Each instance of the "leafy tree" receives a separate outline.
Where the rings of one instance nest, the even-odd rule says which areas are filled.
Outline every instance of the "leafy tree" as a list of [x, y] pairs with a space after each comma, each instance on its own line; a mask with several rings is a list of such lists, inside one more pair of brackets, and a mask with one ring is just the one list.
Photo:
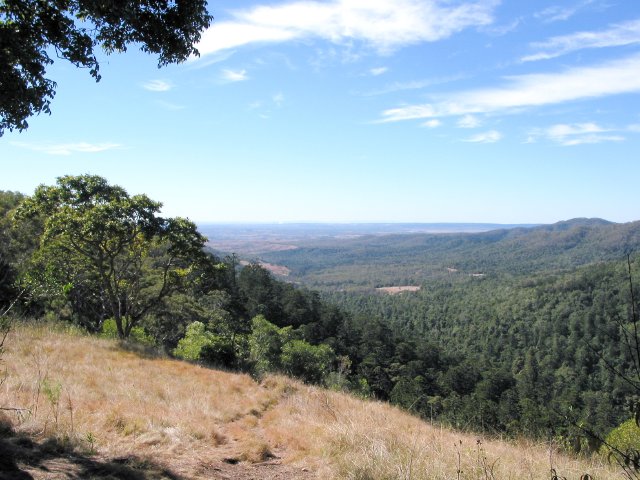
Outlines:
[[0, 61], [0, 137], [5, 129], [27, 129], [27, 117], [43, 112], [50, 113], [50, 104], [55, 94], [56, 83], [45, 77], [47, 66], [53, 63], [50, 53], [55, 50], [55, 55], [79, 67], [87, 68], [96, 81], [100, 81], [99, 64], [93, 49], [99, 46], [108, 53], [125, 51], [130, 43], [140, 44], [142, 51], [159, 55], [159, 66], [186, 60], [189, 56], [199, 54], [194, 46], [200, 39], [201, 31], [209, 26], [212, 18], [206, 11], [206, 0], [100, 0], [61, 0], [57, 1], [3, 0], [0, 4]]
[[17, 206], [24, 197], [19, 193], [0, 191], [0, 309], [7, 306], [15, 297], [17, 293], [14, 287], [14, 283], [16, 279], [17, 273], [14, 256], [11, 248], [12, 238], [11, 224], [9, 216], [9, 212]]
[[163, 298], [159, 305], [148, 315], [143, 320], [142, 325], [147, 332], [154, 338], [156, 343], [167, 351], [173, 351], [181, 339], [185, 336], [187, 327], [194, 322], [208, 323], [210, 316], [203, 308], [198, 299], [191, 295], [179, 292], [167, 297]]
[[256, 373], [262, 374], [268, 371], [273, 371], [278, 370], [281, 366], [280, 356], [283, 345], [291, 335], [291, 327], [286, 327], [281, 329], [267, 320], [263, 315], [258, 315], [251, 320], [252, 330], [249, 339], [250, 359]]
[[390, 393], [390, 401], [394, 404], [402, 407], [408, 410], [420, 411], [421, 410], [426, 410], [426, 404], [427, 400], [424, 394], [423, 383], [423, 378], [419, 376], [412, 379], [407, 377], [401, 377], [396, 383]]
[[328, 373], [336, 359], [333, 350], [327, 345], [322, 345], [314, 346], [303, 340], [298, 340], [294, 339], [282, 345], [281, 361], [283, 370], [288, 374], [298, 377], [307, 382], [314, 383], [321, 383]]
[[258, 315], [263, 315], [272, 322], [281, 326], [282, 310], [279, 300], [280, 289], [278, 284], [267, 270], [258, 264], [249, 264], [242, 269], [238, 277], [238, 284], [239, 292], [248, 314], [252, 318]]
[[143, 317], [159, 305], [161, 300], [183, 287], [193, 267], [206, 259], [203, 249], [204, 240], [192, 222], [181, 218], [161, 218], [157, 214], [161, 206], [144, 195], [129, 196], [122, 187], [109, 185], [105, 179], [98, 176], [85, 175], [59, 177], [56, 186], [39, 186], [33, 196], [25, 200], [15, 214], [18, 220], [39, 216], [43, 219], [43, 232], [29, 273], [32, 283], [45, 286], [68, 296], [78, 290], [95, 298], [93, 306], [101, 312], [91, 311], [91, 315], [98, 315], [98, 323], [109, 317], [115, 320], [119, 337], [126, 338]]
[[206, 331], [206, 327], [204, 323], [197, 321], [192, 323], [187, 327], [185, 336], [179, 341], [174, 353], [177, 357], [194, 361], [200, 359], [201, 351], [206, 347], [212, 344], [214, 340], [212, 333]]

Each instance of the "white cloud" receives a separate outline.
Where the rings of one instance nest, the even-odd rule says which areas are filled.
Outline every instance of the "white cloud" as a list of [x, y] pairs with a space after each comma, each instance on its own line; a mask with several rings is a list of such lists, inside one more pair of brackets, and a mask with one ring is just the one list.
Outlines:
[[430, 128], [434, 128], [438, 127], [442, 125], [442, 123], [440, 120], [436, 119], [431, 119], [421, 124], [421, 126], [427, 127]]
[[594, 0], [583, 0], [572, 6], [561, 5], [554, 5], [534, 14], [535, 17], [540, 19], [547, 23], [567, 20], [576, 14], [581, 9], [593, 3]]
[[633, 125], [628, 125], [627, 128], [628, 131], [640, 133], [640, 124], [631, 124]]
[[100, 143], [94, 144], [85, 142], [73, 143], [47, 144], [31, 144], [19, 142], [12, 142], [12, 145], [27, 149], [52, 155], [70, 155], [74, 153], [96, 153], [114, 149], [121, 148], [121, 144], [111, 143]]
[[546, 41], [542, 42], [532, 43], [531, 47], [539, 51], [538, 52], [522, 58], [523, 62], [542, 60], [554, 58], [577, 50], [589, 48], [598, 48], [629, 45], [640, 43], [640, 19], [636, 19], [628, 22], [614, 25], [606, 30], [596, 31], [589, 31], [579, 32], [568, 35], [553, 37]]
[[485, 113], [506, 112], [517, 109], [535, 107], [620, 94], [640, 92], [640, 54], [593, 66], [573, 68], [557, 73], [534, 74], [506, 77], [507, 83], [504, 87], [457, 92], [451, 93], [434, 103], [403, 106], [382, 111], [380, 122], [393, 122], [406, 120]]
[[373, 76], [378, 76], [383, 74], [387, 72], [389, 68], [385, 67], [376, 67], [378, 68], [373, 68], [369, 70], [370, 74]]
[[492, 13], [499, 0], [468, 1], [454, 5], [448, 0], [396, 0], [392, 2], [385, 0], [334, 0], [330, 1], [299, 1], [232, 11], [233, 20], [214, 23], [203, 35], [197, 47], [202, 56], [255, 43], [274, 43], [298, 39], [319, 38], [340, 45], [354, 41], [360, 41], [382, 54], [389, 53], [404, 46], [446, 38], [466, 28], [487, 25], [493, 22]]
[[225, 81], [232, 82], [238, 82], [247, 80], [249, 78], [247, 74], [246, 70], [238, 70], [222, 69], [222, 77]]
[[458, 120], [457, 125], [460, 128], [476, 128], [480, 126], [481, 125], [481, 121], [476, 117], [472, 115], [468, 114]]
[[615, 129], [605, 128], [600, 126], [595, 123], [582, 123], [578, 124], [559, 124], [553, 125], [544, 129], [536, 129], [530, 133], [528, 143], [533, 143], [538, 137], [543, 137], [560, 145], [565, 146], [573, 146], [585, 144], [595, 144], [605, 142], [617, 142], [626, 140], [623, 136], [614, 134]]
[[168, 82], [163, 80], [155, 79], [156, 80], [151, 80], [142, 85], [144, 89], [155, 92], [163, 92], [171, 90], [174, 86]]
[[493, 25], [486, 27], [482, 28], [482, 31], [494, 36], [502, 36], [516, 30], [522, 22], [522, 18], [519, 17], [511, 21], [510, 23], [501, 25]]
[[624, 141], [626, 138], [619, 135], [585, 135], [578, 137], [565, 139], [565, 140], [559, 143], [564, 146], [574, 146], [584, 144], [595, 144], [605, 142], [617, 142]]
[[477, 143], [495, 143], [502, 139], [502, 134], [496, 130], [492, 130], [486, 132], [474, 135], [465, 140], [466, 142]]
[[547, 130], [548, 135], [553, 138], [561, 138], [574, 135], [578, 135], [600, 133], [608, 131], [594, 123], [585, 123], [583, 124], [557, 124], [550, 127]]

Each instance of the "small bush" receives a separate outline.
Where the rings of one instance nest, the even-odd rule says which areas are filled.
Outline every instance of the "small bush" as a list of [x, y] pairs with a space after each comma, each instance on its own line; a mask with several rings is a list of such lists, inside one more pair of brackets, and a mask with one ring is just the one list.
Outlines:
[[[156, 344], [152, 336], [148, 335], [143, 328], [138, 326], [132, 328], [129, 337], [129, 339], [141, 344], [152, 346]], [[100, 335], [106, 338], [119, 338], [115, 319], [110, 318], [103, 322]]]
[[[634, 419], [629, 419], [621, 424], [610, 432], [605, 439], [606, 443], [623, 453], [631, 451], [640, 451], [640, 427], [637, 426]], [[603, 453], [608, 454], [611, 449], [605, 445], [602, 447]]]
[[173, 353], [177, 357], [187, 360], [195, 361], [200, 359], [200, 355], [203, 348], [212, 345], [212, 334], [206, 331], [204, 323], [197, 321], [187, 326], [186, 334], [179, 342]]
[[204, 344], [201, 348], [199, 358], [207, 363], [223, 367], [231, 367], [235, 365], [237, 357], [235, 349], [235, 346], [231, 340], [214, 334], [210, 334], [208, 343]]
[[335, 361], [335, 355], [332, 349], [326, 345], [322, 345], [314, 346], [303, 340], [291, 340], [282, 346], [281, 362], [282, 366], [286, 373], [297, 377], [307, 382], [314, 383], [321, 383], [329, 371], [332, 365]]

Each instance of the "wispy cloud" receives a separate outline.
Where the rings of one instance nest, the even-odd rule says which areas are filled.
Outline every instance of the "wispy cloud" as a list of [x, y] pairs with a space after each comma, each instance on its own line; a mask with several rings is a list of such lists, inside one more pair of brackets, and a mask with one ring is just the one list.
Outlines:
[[635, 55], [593, 66], [573, 68], [557, 73], [531, 74], [518, 76], [506, 77], [507, 84], [503, 87], [456, 92], [447, 95], [434, 103], [402, 106], [385, 110], [381, 114], [380, 122], [392, 122], [415, 119], [434, 118], [449, 116], [461, 116], [470, 114], [504, 112], [529, 107], [537, 107], [571, 101], [575, 101], [619, 94], [640, 92], [640, 55]]
[[246, 70], [237, 70], [223, 69], [221, 73], [222, 75], [222, 79], [228, 82], [238, 82], [247, 80], [249, 78], [247, 74]]
[[461, 74], [459, 75], [454, 75], [446, 77], [427, 79], [404, 82], [395, 82], [378, 89], [362, 92], [357, 94], [364, 96], [371, 96], [382, 95], [395, 92], [407, 90], [416, 90], [426, 88], [432, 86], [456, 81], [465, 78], [465, 76]]
[[480, 126], [481, 122], [477, 117], [473, 115], [467, 114], [458, 120], [457, 125], [460, 128], [476, 128]]
[[121, 148], [122, 145], [114, 143], [90, 143], [86, 142], [72, 143], [46, 144], [32, 144], [20, 142], [11, 142], [11, 144], [18, 147], [27, 149], [52, 155], [70, 155], [76, 153], [96, 153], [114, 149]]
[[536, 129], [530, 132], [528, 143], [533, 143], [538, 138], [545, 138], [553, 142], [563, 146], [573, 146], [585, 144], [594, 144], [606, 142], [615, 142], [624, 141], [625, 137], [615, 133], [615, 129], [607, 128], [602, 127], [595, 123], [581, 123], [579, 124], [558, 124], [542, 129]]
[[155, 79], [156, 80], [151, 80], [143, 84], [142, 87], [147, 90], [155, 92], [163, 92], [171, 90], [174, 87], [171, 83], [163, 80]]
[[162, 100], [157, 100], [155, 103], [161, 107], [167, 110], [172, 111], [178, 111], [187, 108], [183, 105], [173, 103]]
[[273, 103], [278, 107], [281, 107], [284, 102], [285, 98], [283, 93], [280, 92], [273, 95], [272, 98]]
[[493, 130], [477, 134], [470, 137], [465, 140], [466, 142], [477, 143], [495, 143], [502, 139], [502, 134], [496, 130]]
[[492, 13], [499, 0], [469, 1], [453, 5], [446, 0], [397, 0], [393, 2], [378, 0], [334, 0], [330, 1], [299, 1], [259, 7], [231, 12], [233, 20], [214, 23], [203, 35], [197, 47], [203, 56], [229, 49], [255, 43], [273, 43], [302, 39], [317, 38], [341, 45], [355, 41], [361, 42], [384, 55], [404, 46], [446, 38], [466, 28], [488, 25], [493, 21]]
[[570, 6], [564, 5], [557, 5], [551, 6], [534, 14], [535, 17], [540, 19], [543, 21], [548, 23], [567, 20], [572, 17], [583, 8], [593, 3], [595, 0], [583, 0]]
[[215, 54], [207, 55], [206, 59], [201, 57], [190, 57], [187, 62], [189, 68], [197, 70], [207, 67], [211, 65], [223, 62], [229, 59], [235, 54], [235, 50], [225, 50]]
[[523, 57], [521, 60], [525, 62], [549, 59], [557, 57], [577, 50], [589, 48], [598, 48], [629, 45], [632, 44], [640, 43], [640, 19], [614, 25], [605, 30], [579, 32], [568, 35], [553, 37], [546, 41], [533, 43], [530, 46], [539, 52]]
[[502, 36], [516, 30], [522, 22], [522, 18], [516, 18], [509, 23], [500, 25], [491, 25], [482, 28], [482, 31], [494, 36]]
[[434, 128], [438, 127], [442, 125], [442, 123], [440, 120], [436, 119], [430, 119], [432, 120], [427, 120], [427, 121], [421, 124], [421, 126], [429, 128]]
[[385, 67], [376, 67], [378, 68], [373, 68], [369, 70], [369, 73], [373, 76], [378, 76], [383, 74], [387, 72], [389, 68]]

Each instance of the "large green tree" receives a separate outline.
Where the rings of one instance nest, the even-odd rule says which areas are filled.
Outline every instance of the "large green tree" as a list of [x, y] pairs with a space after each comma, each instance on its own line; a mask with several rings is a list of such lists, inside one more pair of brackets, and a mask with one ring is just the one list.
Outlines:
[[109, 316], [115, 320], [119, 337], [126, 338], [141, 319], [159, 305], [162, 299], [183, 287], [197, 265], [208, 260], [202, 249], [205, 241], [192, 222], [181, 218], [163, 218], [158, 215], [161, 205], [144, 195], [129, 196], [122, 187], [110, 185], [104, 178], [97, 176], [61, 176], [55, 186], [39, 186], [33, 196], [24, 201], [16, 213], [17, 221], [40, 217], [43, 227], [39, 247], [34, 255], [30, 272], [31, 282], [39, 288], [62, 292], [67, 298], [78, 299], [90, 305], [76, 303], [75, 307], [90, 309], [86, 317], [101, 320]]
[[209, 26], [212, 18], [207, 12], [205, 0], [0, 0], [0, 116], [0, 137], [5, 129], [26, 130], [28, 117], [42, 112], [50, 113], [50, 104], [55, 94], [56, 83], [45, 76], [47, 66], [53, 63], [52, 55], [69, 61], [79, 67], [87, 68], [96, 81], [100, 81], [99, 64], [93, 49], [99, 46], [107, 53], [126, 51], [128, 44], [138, 44], [142, 51], [159, 55], [159, 66], [186, 60], [189, 56], [198, 54], [195, 44], [199, 41], [202, 30]]

